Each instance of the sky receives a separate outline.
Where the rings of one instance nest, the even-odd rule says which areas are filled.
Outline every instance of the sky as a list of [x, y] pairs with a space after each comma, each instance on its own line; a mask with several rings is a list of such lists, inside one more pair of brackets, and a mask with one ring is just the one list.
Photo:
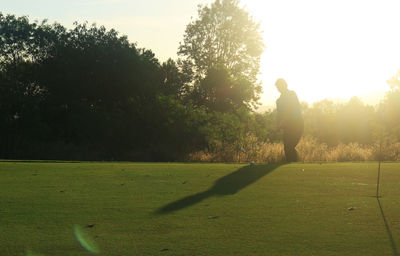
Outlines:
[[[377, 104], [384, 96], [384, 92], [389, 90], [386, 80], [395, 75], [400, 68], [400, 14], [400, 1], [395, 0], [242, 0], [241, 5], [253, 16], [254, 20], [261, 23], [261, 28], [266, 48], [261, 60], [260, 78], [264, 91], [260, 102], [265, 106], [274, 106], [279, 94], [276, 90], [274, 84], [277, 78], [284, 78], [288, 83], [290, 89], [296, 91], [300, 100], [311, 103], [327, 98], [343, 101], [356, 95], [368, 104]], [[28, 15], [31, 21], [46, 19], [51, 23], [56, 21], [71, 29], [73, 21], [95, 23], [109, 29], [113, 28], [141, 47], [151, 49], [161, 62], [171, 58], [176, 59], [178, 47], [183, 38], [185, 27], [193, 19], [197, 18], [197, 4], [211, 4], [213, 0], [57, 0], [0, 0], [0, 10], [3, 14]]]

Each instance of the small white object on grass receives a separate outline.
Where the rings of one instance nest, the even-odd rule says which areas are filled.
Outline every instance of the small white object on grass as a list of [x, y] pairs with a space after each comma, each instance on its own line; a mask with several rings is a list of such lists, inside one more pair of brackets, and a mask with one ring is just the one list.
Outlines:
[[255, 164], [254, 161], [251, 161], [250, 164], [252, 166]]

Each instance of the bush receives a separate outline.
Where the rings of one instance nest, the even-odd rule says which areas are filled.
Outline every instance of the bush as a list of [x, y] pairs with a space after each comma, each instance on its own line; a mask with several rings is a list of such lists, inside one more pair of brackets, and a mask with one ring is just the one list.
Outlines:
[[[237, 145], [232, 144], [226, 145], [215, 143], [211, 150], [204, 151], [200, 151], [190, 154], [187, 161], [209, 162], [248, 162], [253, 161], [257, 162], [270, 163], [283, 162], [285, 158], [284, 156], [283, 143], [261, 142], [257, 142], [257, 138], [249, 136], [246, 144], [242, 144], [239, 151]], [[309, 137], [305, 137], [300, 142], [296, 148], [299, 154], [299, 161], [304, 162], [318, 162], [322, 161], [331, 162], [356, 161], [375, 161], [379, 160], [379, 144], [364, 145], [356, 143], [345, 144], [341, 143], [336, 146], [329, 146], [325, 143], [318, 142], [315, 138]], [[382, 146], [382, 160], [389, 161], [400, 161], [400, 143], [389, 143]]]

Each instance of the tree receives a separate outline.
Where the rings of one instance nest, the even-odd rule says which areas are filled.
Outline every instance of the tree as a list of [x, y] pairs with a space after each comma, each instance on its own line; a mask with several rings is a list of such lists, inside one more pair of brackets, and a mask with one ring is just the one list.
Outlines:
[[188, 89], [186, 85], [190, 78], [187, 77], [184, 73], [180, 71], [178, 65], [173, 59], [169, 59], [161, 65], [161, 69], [162, 83], [161, 90], [163, 94], [172, 96], [180, 99], [187, 93]]
[[327, 99], [321, 101], [313, 103], [311, 107], [304, 108], [304, 114], [305, 128], [304, 135], [307, 136], [308, 135], [315, 138], [321, 142], [326, 143], [331, 146], [339, 144], [338, 131], [338, 124], [337, 120], [339, 115], [337, 115], [339, 106], [332, 101]]
[[388, 85], [389, 85], [392, 90], [399, 90], [400, 88], [400, 70], [398, 70], [395, 76], [394, 76], [387, 80]]
[[235, 80], [233, 76], [225, 66], [214, 66], [213, 68], [209, 69], [205, 78], [200, 81], [197, 87], [192, 91], [193, 99], [196, 105], [206, 106], [208, 110], [222, 112], [235, 112], [242, 108], [248, 108], [250, 107], [248, 103], [253, 99], [254, 93], [252, 86], [249, 81], [244, 78]]
[[107, 30], [102, 26], [75, 23], [73, 29], [68, 29], [57, 23], [50, 25], [45, 21], [30, 23], [27, 17], [3, 16], [0, 12], [0, 120], [0, 158], [103, 160], [136, 160], [161, 161], [182, 160], [190, 152], [204, 148], [206, 144], [204, 126], [209, 124], [206, 111], [201, 108], [194, 109], [189, 105], [182, 104], [181, 98], [185, 91], [187, 76], [180, 71], [176, 63], [170, 60], [161, 65], [151, 50], [137, 48], [135, 44], [131, 44], [125, 36], [119, 36], [116, 30]]
[[4, 15], [0, 12], [0, 118], [2, 121], [0, 125], [0, 155], [8, 157], [16, 156], [21, 149], [26, 148], [26, 136], [39, 137], [45, 130], [40, 121], [40, 117], [38, 114], [38, 108], [43, 99], [43, 89], [35, 80], [37, 73], [37, 67], [36, 62], [43, 52], [41, 43], [45, 34], [43, 30], [44, 24], [30, 23], [27, 17], [16, 17], [13, 15]]
[[390, 91], [386, 93], [385, 97], [381, 103], [379, 107], [378, 113], [379, 123], [383, 125], [386, 129], [386, 132], [391, 135], [389, 140], [396, 141], [400, 141], [400, 69], [396, 74], [396, 75], [390, 78], [387, 82], [391, 89]]
[[374, 110], [372, 106], [364, 105], [360, 99], [356, 97], [352, 97], [348, 102], [340, 107], [337, 114], [338, 116], [338, 128], [339, 138], [341, 142], [346, 143], [356, 142], [364, 144], [372, 143], [372, 119], [374, 115]]
[[[182, 70], [191, 75], [192, 79], [193, 91], [203, 91], [202, 87], [211, 85], [205, 80], [212, 69], [224, 67], [229, 71], [233, 81], [237, 81], [238, 85], [246, 84], [250, 93], [250, 97], [246, 96], [240, 100], [244, 103], [251, 103], [252, 105], [258, 100], [258, 96], [261, 92], [261, 87], [257, 80], [260, 64], [260, 57], [264, 48], [260, 30], [260, 24], [255, 22], [248, 12], [238, 6], [239, 0], [216, 0], [210, 7], [199, 5], [198, 14], [199, 18], [189, 23], [186, 28], [183, 41], [179, 47], [178, 55], [181, 57], [180, 63]], [[197, 98], [203, 95], [196, 94]], [[208, 99], [202, 98], [203, 101]]]

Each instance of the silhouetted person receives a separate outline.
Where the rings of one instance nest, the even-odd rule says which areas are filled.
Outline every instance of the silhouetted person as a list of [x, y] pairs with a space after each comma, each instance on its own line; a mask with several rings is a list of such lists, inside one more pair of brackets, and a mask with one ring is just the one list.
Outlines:
[[295, 92], [288, 89], [286, 81], [280, 77], [275, 84], [278, 90], [282, 94], [276, 102], [277, 108], [277, 114], [278, 128], [283, 130], [283, 135], [284, 149], [287, 162], [296, 162], [298, 158], [297, 152], [295, 148], [300, 140], [303, 132], [304, 127], [304, 123], [301, 111], [301, 107], [297, 96]]

